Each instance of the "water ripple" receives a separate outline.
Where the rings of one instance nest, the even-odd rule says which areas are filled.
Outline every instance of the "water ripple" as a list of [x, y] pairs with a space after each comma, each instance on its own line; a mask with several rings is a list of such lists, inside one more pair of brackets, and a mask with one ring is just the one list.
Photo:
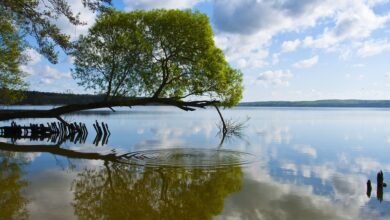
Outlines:
[[220, 168], [230, 166], [240, 166], [251, 163], [255, 161], [255, 156], [248, 153], [230, 150], [205, 149], [193, 148], [171, 148], [167, 149], [149, 150], [133, 152], [122, 156], [122, 162], [137, 165], [159, 167], [179, 167], [216, 168]]

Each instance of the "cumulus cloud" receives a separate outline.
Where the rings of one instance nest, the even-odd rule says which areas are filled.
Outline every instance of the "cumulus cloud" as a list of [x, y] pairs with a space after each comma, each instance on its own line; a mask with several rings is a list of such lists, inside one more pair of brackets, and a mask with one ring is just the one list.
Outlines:
[[91, 27], [95, 22], [95, 21], [97, 14], [89, 9], [83, 6], [83, 5], [82, 1], [78, 0], [67, 0], [68, 4], [69, 4], [71, 9], [74, 13], [75, 14], [79, 14], [79, 19], [86, 24], [82, 25], [79, 25], [75, 26], [71, 24], [65, 16], [60, 16], [55, 22], [62, 31], [70, 36], [71, 40], [75, 40], [82, 34], [86, 34], [88, 31], [89, 27]]
[[293, 41], [286, 41], [282, 43], [282, 52], [288, 52], [295, 51], [301, 43], [302, 42], [298, 39], [297, 39]]
[[45, 79], [42, 79], [38, 82], [41, 84], [46, 85], [50, 85], [54, 82], [53, 81], [52, 79], [44, 78]]
[[344, 5], [343, 7], [339, 8], [333, 18], [335, 26], [331, 28], [325, 28], [322, 34], [318, 37], [307, 43], [307, 45], [313, 46], [317, 48], [329, 48], [333, 46], [341, 43], [348, 40], [356, 40], [363, 39], [368, 37], [376, 30], [381, 28], [388, 22], [390, 18], [388, 15], [382, 16], [375, 14], [373, 9], [373, 5], [370, 5], [363, 1], [350, 1], [346, 0], [340, 2], [340, 5]]
[[390, 42], [389, 42], [386, 40], [369, 40], [364, 42], [358, 47], [357, 54], [361, 57], [367, 57], [376, 55], [381, 53], [385, 51], [389, 51], [390, 49]]
[[43, 71], [41, 71], [41, 75], [49, 79], [58, 79], [67, 78], [71, 78], [71, 76], [70, 72], [62, 72], [57, 69], [54, 68], [47, 65], [43, 68]]
[[314, 56], [310, 58], [299, 61], [292, 65], [295, 67], [298, 68], [309, 68], [313, 66], [318, 63], [319, 58], [318, 57], [316, 54], [315, 56]]
[[[323, 49], [340, 53], [340, 57], [344, 58], [350, 54], [354, 54], [350, 50], [354, 42], [358, 42], [371, 36], [373, 32], [384, 27], [384, 25], [390, 20], [390, 15], [384, 15], [376, 14], [374, 9], [377, 5], [385, 3], [382, 1], [348, 0], [338, 1], [336, 5], [333, 0], [278, 1], [266, 0], [262, 1], [252, 0], [214, 0], [213, 19], [216, 29], [216, 39], [218, 46], [223, 48], [230, 60], [236, 61], [242, 59], [247, 60], [253, 52], [257, 50], [267, 50], [271, 40], [279, 34], [289, 32], [298, 32], [304, 34], [306, 29], [316, 27], [320, 33], [316, 35], [303, 37], [303, 41], [299, 39], [283, 42], [281, 46], [281, 52], [286, 52], [293, 51], [300, 46]], [[262, 57], [263, 60], [268, 57]], [[278, 63], [276, 59], [274, 63]]]
[[269, 70], [270, 71], [261, 72], [257, 78], [258, 81], [263, 83], [272, 85], [285, 86], [289, 85], [289, 82], [293, 75], [289, 70], [284, 71], [282, 70], [277, 70], [273, 71]]
[[136, 0], [138, 1], [130, 0], [123, 0], [123, 2], [125, 6], [125, 10], [144, 9], [153, 9], [157, 8], [174, 9], [182, 9], [191, 8], [198, 3], [202, 1], [203, 0], [167, 0], [163, 1], [147, 0]]
[[228, 61], [238, 63], [240, 68], [248, 68], [261, 67], [267, 64], [265, 60], [269, 54], [268, 49], [264, 48], [264, 44], [269, 40], [269, 36], [263, 35], [258, 35], [254, 36], [250, 35], [238, 35], [226, 33], [217, 33], [215, 37], [215, 41], [218, 47], [222, 49], [227, 57]]
[[42, 60], [42, 55], [41, 55], [35, 50], [31, 48], [29, 48], [25, 50], [24, 53], [28, 58], [29, 59], [28, 61], [28, 65], [34, 65], [38, 63]]

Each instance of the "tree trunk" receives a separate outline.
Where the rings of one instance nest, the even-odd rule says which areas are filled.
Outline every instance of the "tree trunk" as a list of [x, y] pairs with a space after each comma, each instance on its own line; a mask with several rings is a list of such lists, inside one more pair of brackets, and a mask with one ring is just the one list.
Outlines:
[[0, 121], [12, 120], [15, 119], [38, 118], [56, 118], [65, 123], [61, 119], [61, 115], [75, 112], [80, 111], [101, 108], [121, 107], [125, 106], [129, 107], [134, 106], [159, 105], [163, 105], [174, 106], [186, 111], [193, 111], [197, 108], [204, 108], [207, 106], [211, 106], [215, 105], [219, 103], [218, 101], [191, 101], [187, 102], [183, 101], [166, 98], [133, 98], [135, 99], [117, 100], [109, 100], [101, 102], [90, 103], [86, 104], [75, 104], [67, 105], [55, 108], [48, 110], [0, 110]]

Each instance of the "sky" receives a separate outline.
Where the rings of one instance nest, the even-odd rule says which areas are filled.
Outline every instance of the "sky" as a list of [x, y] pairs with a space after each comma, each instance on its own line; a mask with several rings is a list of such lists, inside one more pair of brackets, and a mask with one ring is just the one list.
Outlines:
[[[244, 76], [244, 88], [243, 101], [296, 100], [343, 99], [390, 99], [390, 0], [113, 0], [113, 6], [120, 10], [127, 11], [142, 9], [167, 8], [190, 9], [208, 14], [214, 32], [216, 45], [223, 50], [231, 66], [241, 70]], [[27, 74], [27, 80], [30, 85], [30, 90], [56, 92], [90, 93], [94, 91], [86, 91], [71, 77], [72, 59], [61, 52], [58, 64], [53, 65], [32, 49], [25, 51], [31, 58], [28, 64], [22, 67]], [[74, 11], [80, 12], [80, 18], [88, 25], [74, 27], [61, 17], [57, 22], [58, 26], [74, 40], [81, 34], [86, 34], [89, 28], [94, 22], [96, 14], [82, 7], [81, 0], [68, 0]]]

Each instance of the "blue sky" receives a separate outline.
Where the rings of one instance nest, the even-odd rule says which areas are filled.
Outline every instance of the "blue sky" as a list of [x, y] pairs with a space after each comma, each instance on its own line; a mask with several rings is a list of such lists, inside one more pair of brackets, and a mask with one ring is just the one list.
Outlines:
[[[390, 1], [386, 0], [165, 0], [114, 0], [114, 6], [121, 10], [130, 11], [136, 9], [171, 8], [185, 9], [190, 8], [207, 14], [210, 18], [214, 32], [217, 46], [223, 49], [230, 64], [244, 73], [244, 101], [285, 100], [351, 99], [390, 99]], [[71, 76], [72, 58], [61, 53], [59, 65], [52, 65], [33, 50], [28, 50], [31, 60], [23, 69], [28, 73], [27, 80], [30, 84], [30, 90], [42, 91], [84, 93], [89, 92], [78, 86]], [[96, 15], [81, 6], [81, 0], [68, 0], [74, 10], [81, 12], [81, 19], [87, 22], [87, 26], [73, 27], [63, 18], [59, 18], [58, 25], [75, 40], [81, 34], [87, 33], [88, 27], [93, 24]]]

